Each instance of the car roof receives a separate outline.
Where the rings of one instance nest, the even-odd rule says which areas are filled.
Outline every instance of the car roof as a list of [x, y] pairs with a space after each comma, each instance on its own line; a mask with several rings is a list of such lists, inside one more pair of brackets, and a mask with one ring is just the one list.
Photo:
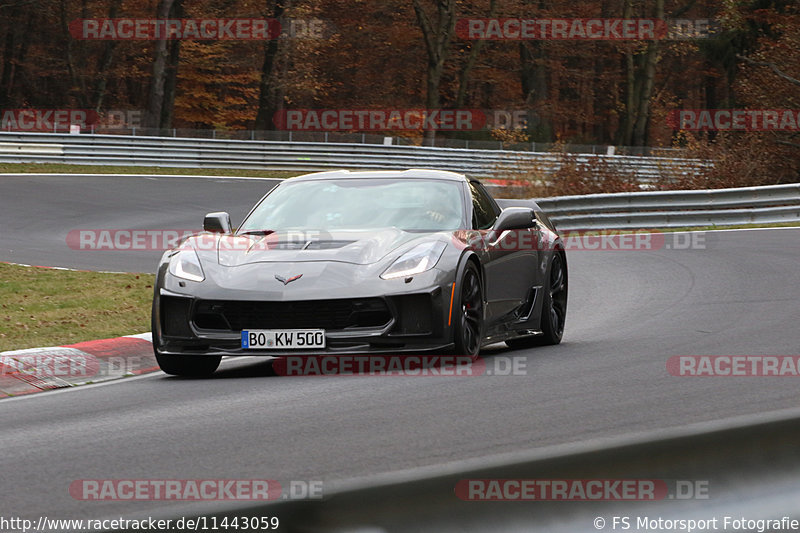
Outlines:
[[364, 171], [338, 170], [313, 173], [303, 175], [287, 179], [301, 181], [339, 179], [428, 179], [455, 181], [467, 181], [467, 177], [463, 174], [447, 171], [427, 169], [410, 169], [402, 171], [390, 170]]

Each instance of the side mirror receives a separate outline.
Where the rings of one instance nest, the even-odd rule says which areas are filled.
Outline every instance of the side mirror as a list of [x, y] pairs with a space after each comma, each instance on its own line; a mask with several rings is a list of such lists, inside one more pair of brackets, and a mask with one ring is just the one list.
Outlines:
[[500, 232], [510, 230], [532, 228], [535, 224], [535, 215], [532, 209], [524, 207], [507, 207], [500, 214], [493, 227], [493, 231]]
[[203, 229], [208, 232], [228, 234], [232, 232], [230, 216], [227, 212], [213, 212], [205, 215], [203, 223]]

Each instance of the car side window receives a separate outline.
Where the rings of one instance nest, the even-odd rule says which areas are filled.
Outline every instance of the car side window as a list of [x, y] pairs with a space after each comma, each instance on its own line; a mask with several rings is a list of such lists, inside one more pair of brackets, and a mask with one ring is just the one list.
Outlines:
[[473, 208], [473, 229], [488, 229], [492, 227], [498, 215], [494, 203], [480, 184], [473, 182], [469, 183], [471, 193]]

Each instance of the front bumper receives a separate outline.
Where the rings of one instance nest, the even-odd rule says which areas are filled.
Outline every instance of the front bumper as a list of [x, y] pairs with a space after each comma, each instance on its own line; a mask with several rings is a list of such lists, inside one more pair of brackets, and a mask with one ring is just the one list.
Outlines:
[[[225, 299], [225, 292], [201, 296], [170, 290], [160, 283], [156, 290], [153, 309], [154, 350], [163, 355], [214, 355], [303, 356], [307, 355], [420, 353], [445, 350], [453, 347], [451, 308], [452, 282], [444, 272], [429, 272], [427, 286], [417, 283], [416, 291], [376, 296], [359, 295], [355, 290], [352, 298], [302, 299], [271, 298], [267, 295], [248, 294], [249, 298]], [[292, 329], [296, 328], [321, 328], [326, 330], [326, 348], [321, 350], [274, 350], [242, 349], [240, 331], [254, 329]]]

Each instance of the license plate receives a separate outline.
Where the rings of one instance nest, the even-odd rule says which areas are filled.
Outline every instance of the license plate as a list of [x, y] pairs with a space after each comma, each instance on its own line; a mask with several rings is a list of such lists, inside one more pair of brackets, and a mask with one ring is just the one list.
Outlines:
[[321, 329], [287, 329], [285, 330], [246, 330], [241, 332], [241, 345], [243, 349], [296, 349], [325, 348], [325, 330]]

